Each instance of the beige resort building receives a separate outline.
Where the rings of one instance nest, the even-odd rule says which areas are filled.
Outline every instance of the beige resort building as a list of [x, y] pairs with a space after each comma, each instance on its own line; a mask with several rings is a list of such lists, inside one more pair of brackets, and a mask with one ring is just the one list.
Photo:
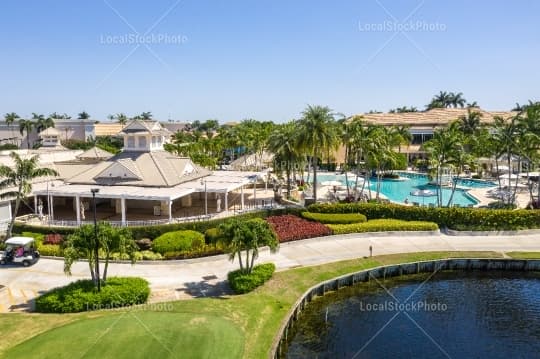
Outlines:
[[[32, 195], [35, 213], [19, 219], [53, 225], [74, 226], [93, 221], [92, 190], [96, 190], [95, 194], [98, 220], [106, 220], [118, 225], [143, 225], [175, 222], [227, 214], [230, 210], [241, 211], [247, 207], [246, 197], [251, 195], [250, 202], [256, 202], [256, 190], [243, 191], [247, 187], [254, 188], [256, 182], [265, 179], [265, 172], [233, 171], [211, 171], [194, 164], [190, 159], [176, 156], [164, 150], [163, 145], [170, 137], [171, 133], [157, 122], [151, 121], [134, 120], [127, 124], [119, 134], [124, 140], [124, 150], [116, 155], [94, 148], [76, 155], [65, 161], [54, 161], [47, 165], [56, 169], [60, 177], [34, 184]], [[258, 202], [262, 205], [271, 205], [270, 201], [263, 203]], [[55, 135], [50, 130], [46, 135]], [[51, 145], [55, 142], [51, 138]]]

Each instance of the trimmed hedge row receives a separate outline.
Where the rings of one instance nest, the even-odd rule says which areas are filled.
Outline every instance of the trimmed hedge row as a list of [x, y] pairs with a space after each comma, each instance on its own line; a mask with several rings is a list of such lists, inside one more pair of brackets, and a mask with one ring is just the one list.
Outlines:
[[419, 220], [437, 223], [441, 228], [445, 227], [457, 230], [518, 230], [525, 229], [540, 228], [540, 211], [536, 210], [527, 210], [523, 209], [515, 210], [499, 210], [475, 208], [440, 208], [418, 207], [405, 206], [394, 204], [356, 203], [344, 203], [342, 204], [314, 204], [308, 207], [310, 212], [323, 213], [360, 213], [365, 215], [369, 219], [391, 218], [409, 221], [414, 220]]
[[[132, 237], [136, 240], [146, 238], [154, 239], [165, 233], [180, 230], [192, 230], [204, 233], [208, 229], [218, 227], [221, 223], [226, 222], [229, 218], [224, 218], [191, 222], [159, 225], [147, 226], [139, 226], [129, 227], [132, 233]], [[13, 233], [31, 232], [44, 234], [57, 233], [65, 236], [73, 233], [77, 229], [74, 227], [34, 226], [16, 222], [13, 229]], [[246, 220], [256, 218], [266, 218], [269, 216], [287, 214], [295, 214], [299, 215], [303, 210], [299, 208], [285, 208], [281, 209], [275, 209], [245, 213], [234, 217], [242, 220]]]
[[144, 279], [135, 277], [112, 277], [107, 280], [106, 284], [102, 286], [100, 292], [96, 291], [94, 284], [91, 280], [81, 280], [68, 284], [67, 286], [56, 288], [36, 298], [35, 303], [35, 311], [45, 313], [71, 313], [104, 309], [110, 309], [145, 303], [150, 295], [150, 290], [148, 282]]
[[327, 226], [331, 229], [334, 234], [345, 234], [352, 233], [373, 232], [396, 231], [433, 231], [438, 230], [437, 224], [432, 222], [418, 221], [408, 221], [393, 219], [375, 219], [364, 223], [342, 224], [328, 224]]
[[320, 213], [306, 212], [302, 212], [302, 217], [306, 219], [319, 222], [325, 224], [341, 224], [362, 223], [368, 221], [365, 215], [358, 213]]
[[245, 274], [238, 270], [232, 271], [228, 273], [228, 281], [231, 288], [235, 293], [240, 294], [246, 293], [250, 292], [263, 284], [271, 278], [275, 270], [275, 266], [272, 262], [255, 266], [250, 274]]

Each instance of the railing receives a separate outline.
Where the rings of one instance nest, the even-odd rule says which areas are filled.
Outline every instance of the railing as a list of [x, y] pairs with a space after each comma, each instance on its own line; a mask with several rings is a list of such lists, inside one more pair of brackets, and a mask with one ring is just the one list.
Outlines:
[[261, 210], [267, 210], [271, 209], [280, 208], [282, 205], [277, 204], [274, 199], [262, 199], [258, 200], [246, 200], [242, 209], [241, 201], [234, 201], [230, 209], [234, 214], [244, 213], [247, 212]]

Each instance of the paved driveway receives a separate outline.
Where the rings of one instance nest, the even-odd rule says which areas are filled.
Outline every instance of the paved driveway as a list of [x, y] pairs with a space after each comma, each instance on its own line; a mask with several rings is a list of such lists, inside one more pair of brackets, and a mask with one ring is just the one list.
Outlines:
[[[373, 255], [413, 252], [434, 251], [540, 251], [540, 240], [538, 234], [506, 236], [448, 236], [443, 234], [425, 235], [401, 233], [393, 234], [356, 234], [316, 238], [282, 244], [278, 253], [272, 254], [265, 250], [261, 250], [259, 262], [274, 262], [279, 270], [300, 266], [306, 266], [362, 257], [369, 255], [369, 246], [373, 247]], [[227, 272], [237, 268], [237, 263], [231, 263], [225, 255], [213, 257], [151, 264], [139, 263], [135, 265], [114, 263], [109, 265], [109, 276], [138, 276], [146, 278], [150, 282], [152, 291], [151, 301], [155, 302], [205, 296], [218, 295], [229, 291], [225, 281]], [[28, 268], [16, 266], [0, 266], [0, 284], [7, 287], [0, 291], [0, 312], [5, 312], [25, 310], [31, 307], [33, 298], [43, 292], [81, 278], [89, 278], [88, 264], [84, 262], [76, 263], [72, 269], [73, 274], [70, 278], [63, 273], [63, 260], [41, 259], [38, 263]]]

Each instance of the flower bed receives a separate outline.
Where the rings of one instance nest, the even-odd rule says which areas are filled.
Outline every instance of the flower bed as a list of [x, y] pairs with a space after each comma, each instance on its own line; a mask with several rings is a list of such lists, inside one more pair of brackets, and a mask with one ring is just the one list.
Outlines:
[[328, 227], [320, 223], [306, 220], [293, 215], [283, 215], [279, 216], [272, 216], [267, 218], [267, 220], [276, 234], [280, 242], [284, 242], [322, 236], [330, 235], [331, 231]]
[[325, 224], [346, 224], [366, 222], [367, 220], [366, 216], [362, 214], [358, 213], [322, 213], [302, 212], [302, 217], [306, 219], [318, 222]]

